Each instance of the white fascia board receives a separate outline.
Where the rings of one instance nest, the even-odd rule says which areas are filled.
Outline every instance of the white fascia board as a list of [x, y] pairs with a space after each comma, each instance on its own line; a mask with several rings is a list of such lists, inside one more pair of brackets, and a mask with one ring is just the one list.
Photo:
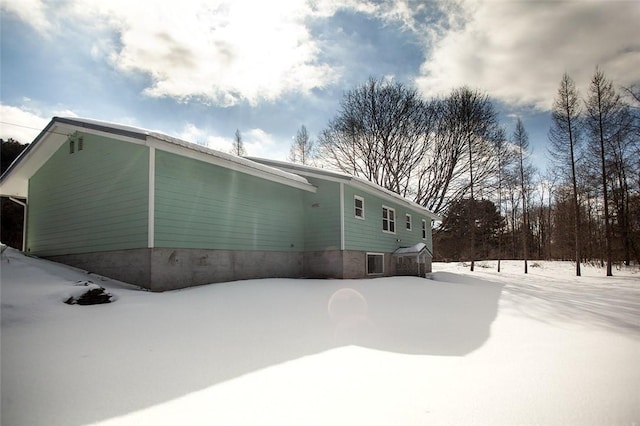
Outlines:
[[290, 173], [301, 176], [316, 178], [329, 181], [341, 183], [349, 183], [351, 176], [338, 171], [321, 169], [320, 168], [294, 163], [290, 163], [282, 161], [252, 157], [244, 157], [247, 159], [262, 164], [282, 170], [288, 171]]
[[302, 176], [351, 185], [353, 187], [376, 194], [386, 199], [399, 203], [415, 212], [429, 217], [433, 220], [442, 220], [442, 218], [424, 207], [380, 186], [362, 178], [352, 176], [342, 172], [331, 170], [320, 169], [316, 167], [290, 163], [274, 160], [249, 157], [251, 160], [275, 167], [283, 169]]
[[61, 123], [59, 126], [69, 135], [70, 135], [76, 132], [81, 133], [94, 135], [112, 139], [116, 139], [122, 141], [131, 143], [144, 145], [146, 144], [145, 140], [147, 136], [143, 133], [134, 136], [138, 137], [128, 136], [121, 134], [116, 134], [112, 132], [107, 131], [99, 130], [95, 128], [78, 126], [73, 124]]
[[[14, 162], [0, 182], [0, 195], [27, 198], [28, 194], [28, 181], [68, 139], [74, 132], [79, 132], [113, 138], [112, 133], [76, 125], [66, 121], [68, 119], [53, 118], [47, 126]], [[145, 139], [130, 137], [123, 135], [116, 135], [119, 140], [140, 144], [145, 144]]]
[[0, 181], [0, 195], [23, 198], [28, 198], [28, 184], [29, 180], [39, 169], [64, 143], [68, 138], [67, 129], [52, 121], [34, 141], [28, 146], [9, 168]]
[[291, 169], [291, 172], [299, 175], [305, 177], [309, 177], [332, 182], [350, 184], [350, 178], [346, 176], [343, 178], [334, 176], [330, 176], [319, 173], [315, 173], [308, 171], [300, 171]]
[[199, 160], [207, 163], [261, 178], [306, 191], [315, 193], [318, 189], [302, 177], [267, 166], [245, 159], [228, 155], [196, 145], [180, 141], [179, 143], [173, 140], [169, 141], [152, 135], [147, 137], [147, 143], [157, 149], [184, 157]]
[[28, 198], [28, 181], [51, 156], [67, 141], [69, 136], [76, 132], [106, 137], [135, 144], [143, 145], [170, 152], [248, 174], [310, 192], [316, 192], [316, 187], [312, 185], [303, 177], [245, 159], [229, 155], [152, 131], [93, 120], [77, 118], [66, 118], [54, 117], [45, 128], [8, 169], [0, 181], [0, 195], [22, 198]]

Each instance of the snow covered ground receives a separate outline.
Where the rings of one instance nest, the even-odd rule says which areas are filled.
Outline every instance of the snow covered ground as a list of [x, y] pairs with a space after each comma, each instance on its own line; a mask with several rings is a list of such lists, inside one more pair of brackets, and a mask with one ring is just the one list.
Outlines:
[[[8, 248], [1, 259], [1, 425], [141, 425], [205, 424], [238, 425], [392, 425], [455, 424], [640, 425], [640, 272], [618, 271], [608, 279], [599, 268], [585, 268], [583, 277], [575, 278], [572, 263], [541, 262], [524, 276], [521, 262], [503, 262], [503, 271], [498, 275], [492, 262], [483, 263], [472, 273], [460, 264], [435, 264], [431, 280], [407, 277], [360, 280], [311, 280], [267, 279], [212, 285], [164, 293], [151, 293], [51, 262], [26, 257]], [[115, 303], [90, 306], [64, 305], [76, 282], [91, 280], [117, 296]]]

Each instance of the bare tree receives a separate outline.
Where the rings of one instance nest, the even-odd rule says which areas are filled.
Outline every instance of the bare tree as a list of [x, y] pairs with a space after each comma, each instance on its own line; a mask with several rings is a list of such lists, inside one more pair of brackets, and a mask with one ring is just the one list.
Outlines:
[[513, 144], [517, 147], [518, 157], [518, 171], [522, 197], [522, 236], [524, 267], [524, 274], [528, 273], [528, 208], [527, 201], [528, 203], [527, 179], [525, 181], [527, 166], [528, 135], [520, 118], [518, 118], [512, 139]]
[[398, 82], [370, 79], [369, 81], [344, 95], [338, 115], [329, 124], [319, 137], [319, 143], [325, 159], [329, 164], [345, 172], [365, 178], [400, 195], [407, 196], [411, 195], [414, 173], [424, 159], [428, 149], [433, 121], [431, 113], [415, 89], [409, 88]]
[[300, 163], [304, 165], [310, 164], [315, 157], [315, 144], [310, 138], [306, 128], [303, 124], [298, 131], [292, 143], [290, 150], [289, 161], [296, 163]]
[[230, 153], [239, 156], [244, 156], [247, 154], [246, 153], [240, 131], [237, 129], [235, 133], [232, 149], [231, 149]]
[[498, 124], [497, 115], [490, 100], [487, 95], [467, 87], [452, 90], [448, 97], [430, 103], [436, 119], [431, 140], [429, 151], [419, 171], [416, 189], [415, 201], [435, 212], [441, 212], [447, 209], [449, 202], [471, 195], [472, 188], [475, 196], [476, 188], [483, 189], [494, 175], [496, 164], [493, 160], [493, 142], [503, 136]]
[[[506, 182], [506, 177], [509, 169], [512, 165], [515, 159], [514, 152], [510, 147], [508, 142], [504, 133], [504, 129], [500, 129], [500, 132], [496, 135], [494, 152], [497, 163], [496, 189], [497, 193], [497, 204], [499, 216], [502, 216], [503, 202], [503, 192]], [[501, 233], [498, 237], [498, 256], [497, 271], [501, 272], [502, 242], [502, 236]]]
[[[488, 151], [490, 152], [494, 141], [500, 129], [497, 123], [497, 116], [487, 95], [483, 94], [476, 90], [472, 90], [466, 87], [453, 90], [449, 98], [448, 122], [455, 138], [459, 138], [464, 145], [468, 161], [468, 168], [469, 178], [468, 185], [470, 200], [475, 201], [475, 190], [481, 178], [476, 171], [479, 165], [493, 164], [493, 161], [482, 161], [481, 156]], [[475, 218], [471, 216], [469, 220], [470, 228], [470, 270], [474, 272], [475, 256], [475, 243], [476, 233]], [[473, 210], [469, 208], [469, 214], [473, 215]]]
[[[624, 92], [628, 95], [634, 100], [636, 104], [640, 105], [640, 86], [636, 85], [631, 85], [631, 86], [623, 88]], [[634, 107], [637, 109], [638, 107], [639, 106]]]
[[617, 131], [616, 118], [620, 108], [620, 97], [614, 90], [612, 82], [607, 80], [601, 69], [597, 68], [591, 81], [588, 98], [585, 103], [586, 116], [585, 121], [593, 150], [598, 153], [600, 160], [601, 186], [603, 201], [605, 228], [605, 236], [606, 276], [612, 276], [612, 230], [609, 209], [609, 193], [607, 181], [607, 159], [610, 145]]
[[581, 276], [581, 262], [580, 213], [576, 172], [577, 154], [579, 147], [579, 124], [581, 111], [578, 93], [574, 83], [570, 76], [565, 73], [562, 78], [552, 109], [552, 126], [549, 133], [551, 159], [559, 169], [563, 170], [568, 163], [570, 167], [569, 176], [573, 191], [574, 225], [576, 276]]
[[627, 135], [630, 140], [627, 161], [627, 175], [630, 191], [626, 199], [629, 207], [625, 210], [628, 217], [626, 224], [628, 226], [630, 237], [630, 249], [635, 253], [636, 261], [640, 264], [640, 85], [634, 85], [622, 89], [626, 96], [626, 101], [631, 121], [631, 132]]
[[616, 117], [617, 130], [611, 141], [609, 160], [610, 179], [612, 190], [612, 198], [615, 214], [617, 229], [622, 245], [622, 254], [615, 257], [621, 258], [626, 266], [630, 266], [631, 250], [631, 223], [630, 207], [631, 189], [628, 176], [633, 169], [634, 152], [638, 147], [638, 139], [633, 136], [633, 119], [628, 105], [622, 104]]

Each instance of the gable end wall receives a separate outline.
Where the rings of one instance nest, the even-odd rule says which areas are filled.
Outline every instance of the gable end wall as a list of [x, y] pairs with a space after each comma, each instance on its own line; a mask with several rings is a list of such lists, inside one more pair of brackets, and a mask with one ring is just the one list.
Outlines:
[[65, 142], [43, 166], [29, 180], [28, 228], [26, 249], [27, 253], [42, 256], [48, 256], [143, 248], [147, 248], [148, 198], [148, 147], [89, 134], [78, 134], [82, 139], [82, 151], [75, 141], [74, 153], [70, 153], [69, 141]]

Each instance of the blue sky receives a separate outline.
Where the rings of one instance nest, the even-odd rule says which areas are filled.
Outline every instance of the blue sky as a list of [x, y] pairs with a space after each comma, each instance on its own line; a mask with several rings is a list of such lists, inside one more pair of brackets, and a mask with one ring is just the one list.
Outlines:
[[550, 107], [562, 74], [568, 71], [584, 93], [597, 64], [617, 86], [640, 83], [640, 2], [593, 0], [548, 1], [498, 0], [487, 1], [413, 0], [366, 1], [352, 0], [282, 0], [274, 3], [260, 0], [179, 1], [82, 0], [2, 0], [1, 11], [0, 137], [30, 142], [54, 115], [93, 118], [156, 130], [228, 152], [236, 129], [240, 129], [249, 155], [286, 160], [292, 138], [303, 123], [314, 138], [336, 114], [342, 94], [372, 77], [388, 77], [416, 87], [427, 97], [445, 94], [455, 87], [465, 85], [482, 90], [492, 97], [509, 136], [518, 115], [524, 120], [536, 164], [543, 166]]

